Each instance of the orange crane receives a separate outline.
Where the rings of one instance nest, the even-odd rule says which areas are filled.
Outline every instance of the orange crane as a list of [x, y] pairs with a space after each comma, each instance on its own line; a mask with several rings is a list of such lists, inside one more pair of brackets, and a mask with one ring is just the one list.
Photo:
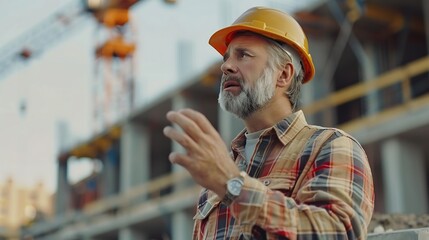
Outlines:
[[135, 33], [131, 23], [129, 8], [138, 1], [136, 0], [117, 0], [113, 1], [87, 1], [87, 8], [98, 21], [97, 33], [102, 37], [98, 39], [95, 47], [96, 67], [95, 75], [93, 79], [93, 87], [92, 96], [94, 105], [93, 118], [93, 130], [95, 134], [100, 132], [114, 124], [122, 118], [127, 116], [133, 107], [134, 91], [134, 75], [133, 58], [136, 48]]
[[[133, 58], [136, 49], [135, 30], [132, 25], [129, 9], [140, 0], [86, 0], [86, 9], [91, 12], [99, 24], [98, 30], [105, 34], [99, 34], [103, 37], [97, 44], [95, 49], [96, 63], [96, 69], [94, 78], [93, 91], [92, 95], [94, 104], [93, 121], [93, 129], [95, 134], [99, 133], [111, 127], [123, 118], [129, 115], [134, 107], [134, 85], [135, 80]], [[172, 0], [169, 0], [165, 3], [176, 3]]]
[[[97, 39], [94, 51], [96, 66], [93, 84], [93, 102], [94, 134], [102, 131], [112, 125], [121, 118], [126, 116], [132, 110], [134, 96], [133, 92], [134, 84], [133, 55], [136, 49], [136, 44], [133, 38], [134, 33], [130, 23], [130, 8], [143, 0], [72, 0], [70, 3], [28, 31], [4, 46], [0, 48], [0, 80], [36, 58], [62, 39], [75, 31], [87, 21], [91, 19], [96, 19], [98, 24], [97, 33], [103, 33], [101, 39]], [[168, 4], [174, 4], [176, 0], [163, 0]]]

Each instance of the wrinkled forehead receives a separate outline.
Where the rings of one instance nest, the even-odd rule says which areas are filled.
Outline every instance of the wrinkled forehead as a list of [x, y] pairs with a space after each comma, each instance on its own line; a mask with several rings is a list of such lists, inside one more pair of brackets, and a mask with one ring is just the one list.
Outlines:
[[229, 57], [234, 56], [240, 58], [247, 55], [248, 56], [257, 57], [258, 60], [268, 61], [270, 55], [269, 50], [268, 43], [262, 39], [255, 36], [238, 36], [233, 39], [228, 46], [223, 56], [223, 60], [226, 61]]
[[248, 41], [258, 42], [264, 45], [264, 47], [271, 46], [279, 49], [287, 54], [294, 67], [295, 71], [295, 75], [297, 75], [301, 72], [302, 68], [301, 59], [299, 55], [295, 49], [287, 44], [265, 36], [257, 33], [246, 30], [247, 31], [237, 31], [230, 34], [227, 38], [228, 42], [227, 43], [228, 48], [227, 51], [228, 53], [229, 45], [236, 39], [240, 39], [242, 38], [253, 39]]

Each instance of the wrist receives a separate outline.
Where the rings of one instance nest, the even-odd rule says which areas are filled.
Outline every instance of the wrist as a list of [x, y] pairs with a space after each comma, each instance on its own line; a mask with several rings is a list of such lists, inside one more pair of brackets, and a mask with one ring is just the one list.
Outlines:
[[244, 181], [246, 176], [246, 172], [242, 171], [237, 175], [236, 176], [231, 178], [226, 182], [225, 187], [225, 193], [222, 198], [222, 202], [226, 205], [230, 205], [236, 198], [238, 198], [241, 192], [244, 185]]
[[218, 181], [219, 180], [216, 184], [216, 188], [211, 189], [222, 199], [226, 193], [227, 191], [227, 183], [230, 179], [241, 176], [240, 175], [240, 171], [237, 167], [237, 169], [232, 169], [225, 173], [217, 177]]

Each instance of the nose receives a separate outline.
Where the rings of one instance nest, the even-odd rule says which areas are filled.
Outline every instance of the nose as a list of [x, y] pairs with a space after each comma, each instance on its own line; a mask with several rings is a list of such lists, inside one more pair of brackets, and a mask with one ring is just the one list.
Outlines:
[[223, 74], [227, 75], [232, 73], [236, 73], [237, 72], [237, 68], [232, 59], [233, 58], [228, 58], [222, 63], [221, 68], [221, 72], [222, 70]]

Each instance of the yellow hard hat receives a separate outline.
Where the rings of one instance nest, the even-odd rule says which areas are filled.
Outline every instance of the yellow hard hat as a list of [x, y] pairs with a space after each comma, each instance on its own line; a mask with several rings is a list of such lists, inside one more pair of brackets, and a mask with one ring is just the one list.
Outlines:
[[298, 22], [291, 16], [281, 11], [274, 9], [263, 7], [253, 7], [242, 14], [232, 25], [219, 30], [213, 34], [209, 40], [209, 44], [217, 50], [222, 55], [224, 55], [230, 42], [233, 33], [239, 31], [248, 30], [287, 44], [297, 51], [301, 59], [304, 71], [304, 76], [303, 83], [310, 81], [313, 77], [315, 73], [315, 70], [309, 50], [307, 37]]

